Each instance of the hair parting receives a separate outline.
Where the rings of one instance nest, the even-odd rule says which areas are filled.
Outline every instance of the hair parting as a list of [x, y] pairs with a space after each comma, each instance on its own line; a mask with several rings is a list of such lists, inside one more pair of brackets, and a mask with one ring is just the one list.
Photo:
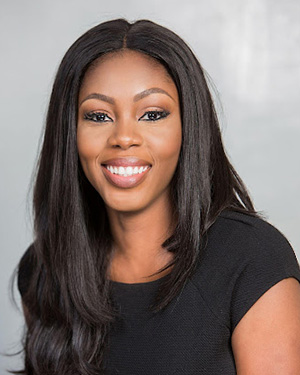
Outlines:
[[33, 273], [29, 284], [22, 297], [27, 325], [24, 342], [25, 368], [17, 373], [35, 375], [94, 375], [105, 372], [105, 354], [109, 347], [109, 331], [118, 318], [118, 312], [111, 299], [111, 284], [106, 275], [111, 256], [112, 236], [104, 203], [101, 197], [86, 178], [80, 164], [76, 144], [77, 110], [78, 93], [86, 71], [100, 58], [125, 49], [133, 50], [147, 55], [164, 66], [176, 85], [180, 99], [182, 122], [182, 146], [177, 167], [171, 182], [171, 197], [174, 209], [175, 230], [162, 246], [174, 254], [173, 261], [158, 272], [173, 266], [170, 276], [162, 286], [152, 306], [154, 313], [165, 308], [178, 294], [194, 270], [205, 246], [206, 234], [220, 213], [227, 208], [255, 215], [254, 207], [241, 179], [229, 161], [223, 147], [219, 125], [213, 102], [202, 67], [186, 43], [172, 31], [148, 20], [139, 20], [131, 24], [124, 19], [117, 19], [99, 24], [82, 35], [67, 51], [58, 69], [50, 99], [43, 141], [34, 188], [34, 241], [19, 265], [19, 287], [24, 289], [22, 285], [22, 264], [26, 261], [32, 265]]

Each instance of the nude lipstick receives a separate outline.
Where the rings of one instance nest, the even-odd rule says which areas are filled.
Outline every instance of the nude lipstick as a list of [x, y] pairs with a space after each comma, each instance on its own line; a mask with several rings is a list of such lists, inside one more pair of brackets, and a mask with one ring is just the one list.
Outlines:
[[120, 158], [109, 159], [103, 162], [101, 165], [103, 172], [107, 180], [115, 186], [122, 188], [131, 188], [136, 186], [142, 183], [153, 166], [148, 162], [144, 160], [133, 157], [124, 157]]

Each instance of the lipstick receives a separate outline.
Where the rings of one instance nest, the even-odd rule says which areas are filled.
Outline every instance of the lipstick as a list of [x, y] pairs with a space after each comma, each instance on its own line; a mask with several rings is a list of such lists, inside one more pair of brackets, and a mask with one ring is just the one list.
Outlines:
[[127, 157], [112, 158], [107, 160], [100, 164], [104, 165], [121, 166], [127, 167], [128, 166], [144, 166], [151, 165], [150, 163], [142, 159], [141, 159], [131, 156]]
[[152, 165], [148, 162], [144, 160], [133, 157], [125, 157], [121, 158], [108, 159], [101, 164], [103, 172], [107, 180], [115, 186], [122, 188], [131, 188], [139, 185], [144, 180], [151, 169]]

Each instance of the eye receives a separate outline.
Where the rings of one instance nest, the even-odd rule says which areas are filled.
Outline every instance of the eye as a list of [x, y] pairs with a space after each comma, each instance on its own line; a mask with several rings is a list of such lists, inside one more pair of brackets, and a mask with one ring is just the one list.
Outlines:
[[156, 111], [148, 111], [138, 120], [151, 121], [155, 121], [159, 120], [163, 118], [166, 118], [170, 113], [166, 111], [160, 111], [154, 110]]
[[113, 120], [105, 113], [101, 112], [89, 112], [84, 114], [84, 119], [87, 120], [95, 122], [109, 122]]

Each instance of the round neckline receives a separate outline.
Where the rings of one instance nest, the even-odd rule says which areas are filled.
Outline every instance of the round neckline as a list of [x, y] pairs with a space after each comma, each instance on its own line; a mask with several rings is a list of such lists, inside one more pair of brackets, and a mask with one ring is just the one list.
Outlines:
[[169, 273], [155, 280], [143, 282], [135, 283], [126, 283], [118, 281], [110, 280], [109, 280], [112, 285], [119, 286], [125, 288], [131, 288], [149, 286], [155, 285], [159, 283], [165, 279], [171, 274]]

